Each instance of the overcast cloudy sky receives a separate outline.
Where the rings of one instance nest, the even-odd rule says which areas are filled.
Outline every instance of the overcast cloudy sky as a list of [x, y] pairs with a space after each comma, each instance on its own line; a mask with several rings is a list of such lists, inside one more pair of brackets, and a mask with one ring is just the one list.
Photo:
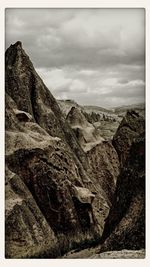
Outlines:
[[37, 71], [47, 86], [56, 98], [63, 99], [73, 99], [80, 104], [97, 105], [107, 107], [126, 105], [137, 103], [144, 102], [145, 78], [144, 62], [145, 52], [144, 34], [145, 30], [144, 26], [144, 9], [6, 9], [6, 48], [11, 44], [19, 40], [23, 43], [23, 47], [33, 63]]

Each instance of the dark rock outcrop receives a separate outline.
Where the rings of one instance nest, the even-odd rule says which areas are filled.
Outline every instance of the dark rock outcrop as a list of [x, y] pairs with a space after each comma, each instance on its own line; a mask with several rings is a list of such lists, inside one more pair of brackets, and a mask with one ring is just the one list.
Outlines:
[[88, 122], [92, 123], [100, 121], [102, 117], [100, 114], [94, 112], [90, 113], [88, 113], [84, 112], [84, 116], [85, 116]]
[[18, 258], [41, 257], [46, 257], [46, 255], [52, 257], [56, 257], [59, 253], [58, 241], [53, 231], [48, 224], [36, 203], [32, 195], [22, 180], [19, 176], [12, 172], [6, 166], [5, 190], [6, 194], [5, 211], [6, 216], [5, 218], [6, 222], [5, 225], [6, 239], [5, 248], [6, 254], [6, 258]]
[[129, 249], [137, 250], [145, 247], [145, 134], [144, 132], [134, 139], [131, 147], [129, 153], [129, 155], [119, 176], [117, 182], [116, 190], [112, 207], [110, 210], [108, 218], [107, 217], [102, 239], [102, 241], [105, 241], [101, 248], [101, 252], [106, 251], [116, 250]]
[[136, 111], [133, 110], [127, 111], [126, 115], [122, 120], [114, 136], [113, 140], [113, 144], [118, 154], [121, 166], [122, 168], [129, 154], [130, 148], [135, 137], [136, 137], [141, 133], [142, 133], [145, 126], [145, 122], [144, 117], [139, 115]]
[[120, 167], [118, 156], [118, 155], [111, 142], [112, 141], [103, 141], [103, 142], [97, 145], [90, 150], [87, 154], [91, 168], [92, 168], [92, 173], [94, 177], [97, 177], [97, 181], [101, 186], [103, 190], [105, 193], [108, 203], [111, 205], [116, 187], [116, 184], [119, 173]]

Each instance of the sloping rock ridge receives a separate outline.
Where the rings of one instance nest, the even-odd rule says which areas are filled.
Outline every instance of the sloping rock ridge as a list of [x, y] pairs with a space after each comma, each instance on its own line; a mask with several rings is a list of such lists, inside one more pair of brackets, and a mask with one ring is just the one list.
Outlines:
[[[6, 162], [8, 170], [8, 180], [11, 173], [15, 174], [15, 181], [19, 183], [17, 193], [21, 189], [24, 197], [25, 205], [20, 205], [21, 201], [14, 201], [13, 198], [21, 199], [19, 193], [7, 194], [7, 186], [6, 189], [6, 211], [8, 205], [8, 209], [11, 202], [15, 204], [11, 210], [11, 216], [6, 217], [6, 229], [11, 229], [12, 235], [9, 230], [6, 231], [6, 237], [9, 241], [6, 244], [6, 257], [10, 258], [39, 257], [55, 257], [74, 247], [84, 243], [88, 245], [91, 242], [97, 242], [101, 236], [104, 226], [104, 221], [109, 212], [110, 204], [102, 187], [98, 180], [98, 177], [94, 176], [88, 157], [82, 148], [75, 134], [64, 117], [56, 101], [44, 84], [36, 72], [29, 58], [23, 49], [20, 41], [15, 44], [10, 46], [6, 52], [6, 114]], [[25, 224], [22, 220], [27, 221], [27, 217], [30, 212], [30, 202], [26, 200], [28, 191], [40, 217], [45, 222], [46, 226], [45, 232], [50, 232], [46, 237], [50, 240], [51, 246], [44, 246], [44, 233], [41, 239], [39, 230], [35, 239], [30, 226], [25, 228]], [[33, 235], [29, 242], [21, 242], [22, 238], [22, 232]], [[35, 215], [28, 224], [35, 224], [38, 230], [37, 220]], [[17, 222], [15, 230], [12, 226], [14, 221]], [[23, 219], [19, 222], [18, 212]], [[103, 217], [98, 210], [103, 209]], [[13, 193], [14, 186], [10, 189]], [[17, 234], [17, 244], [15, 237]], [[20, 245], [22, 249], [17, 249]], [[98, 186], [94, 185], [98, 182]], [[52, 237], [48, 236], [52, 233]]]

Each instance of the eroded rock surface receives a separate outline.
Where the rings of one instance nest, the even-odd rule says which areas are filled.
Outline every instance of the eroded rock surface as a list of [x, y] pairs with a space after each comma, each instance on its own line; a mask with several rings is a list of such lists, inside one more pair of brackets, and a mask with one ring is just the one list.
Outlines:
[[90, 149], [97, 144], [102, 142], [105, 139], [101, 137], [100, 132], [94, 125], [88, 122], [85, 117], [82, 111], [76, 107], [72, 107], [68, 114], [67, 115], [66, 119], [69, 124], [73, 130], [81, 146], [86, 153]]
[[5, 253], [6, 258], [24, 258], [44, 256], [48, 255], [52, 257], [56, 257], [59, 253], [58, 241], [53, 231], [48, 224], [27, 187], [19, 176], [12, 172], [6, 166], [6, 182], [5, 186], [6, 198], [5, 206], [6, 222], [5, 226], [6, 236], [6, 240], [5, 247], [6, 255]]
[[[57, 257], [74, 248], [88, 246], [99, 241], [103, 232], [109, 234], [104, 228], [105, 222], [110, 210], [115, 210], [118, 194], [122, 195], [122, 206], [117, 206], [121, 215], [116, 219], [112, 214], [111, 231], [120, 221], [125, 220], [124, 225], [130, 224], [128, 229], [132, 231], [130, 222], [134, 216], [135, 229], [143, 228], [144, 216], [144, 199], [143, 178], [144, 166], [139, 169], [139, 162], [143, 160], [142, 148], [138, 154], [139, 142], [134, 140], [142, 130], [143, 120], [136, 113], [128, 114], [118, 129], [113, 141], [114, 147], [111, 141], [105, 141], [101, 138], [100, 131], [86, 119], [82, 111], [76, 105], [65, 118], [61, 111], [57, 102], [36, 72], [29, 58], [23, 49], [21, 43], [17, 42], [6, 51], [6, 124], [6, 162], [7, 166], [6, 177], [6, 258], [12, 258]], [[120, 169], [125, 163], [126, 169], [123, 169], [117, 182]], [[132, 240], [127, 239], [126, 245], [135, 240], [135, 232]], [[135, 191], [129, 189], [131, 185], [135, 187]], [[120, 231], [121, 240], [125, 240]], [[128, 190], [130, 197], [125, 197]], [[105, 246], [109, 249], [116, 246]], [[133, 182], [134, 175], [138, 178]], [[140, 238], [144, 238], [143, 231]], [[122, 182], [123, 176], [127, 178]], [[136, 152], [136, 157], [132, 156]], [[109, 219], [106, 224], [109, 224]]]
[[[56, 254], [62, 253], [82, 243], [94, 242], [101, 237], [104, 226], [104, 221], [109, 211], [110, 206], [100, 182], [97, 187], [94, 182], [98, 182], [98, 178], [93, 176], [91, 167], [86, 154], [80, 145], [72, 129], [64, 118], [56, 101], [44, 84], [36, 72], [29, 58], [24, 51], [20, 42], [17, 42], [6, 51], [6, 162], [10, 171], [16, 174], [16, 180], [20, 179], [29, 192], [35, 202], [41, 213], [41, 217], [46, 221], [51, 232], [55, 236], [58, 249], [54, 250]], [[7, 245], [7, 257], [36, 257], [36, 250], [37, 248], [39, 257], [43, 255], [43, 248], [41, 251], [38, 239], [34, 250], [27, 254], [25, 252], [25, 246], [23, 246], [19, 254], [15, 254], [16, 248], [16, 243], [12, 236], [17, 230], [17, 226], [15, 231], [12, 227], [12, 235], [6, 230], [6, 238], [10, 239]], [[15, 211], [11, 216], [7, 217], [6, 223], [12, 226], [12, 222], [17, 220]], [[24, 224], [20, 224], [17, 238], [19, 247], [19, 237], [21, 241], [21, 231], [24, 231]], [[50, 257], [54, 254], [53, 247], [52, 249], [47, 246], [47, 250], [44, 253]], [[25, 219], [28, 213], [21, 209], [19, 214]], [[26, 210], [31, 209], [26, 202]], [[9, 203], [14, 201], [9, 197]], [[7, 187], [6, 189], [6, 202], [7, 200]], [[33, 247], [35, 242], [30, 242]], [[99, 211], [103, 208], [103, 214]], [[75, 194], [75, 190], [79, 192]], [[52, 254], [49, 250], [53, 250]], [[52, 239], [47, 236], [48, 239]]]
[[105, 193], [107, 199], [111, 207], [111, 204], [115, 190], [116, 186], [117, 178], [119, 174], [120, 166], [118, 155], [111, 142], [112, 141], [104, 141], [92, 148], [87, 154], [92, 170], [93, 176], [97, 177], [96, 186], [99, 183]]
[[134, 139], [134, 138], [138, 137], [139, 134], [142, 133], [145, 126], [145, 122], [144, 117], [139, 115], [140, 114], [133, 110], [130, 110], [129, 112], [128, 110], [125, 116], [122, 120], [114, 136], [113, 140], [113, 144], [118, 154], [121, 166], [122, 168], [129, 154], [130, 148]]
[[118, 178], [117, 183], [113, 204], [110, 210], [108, 218], [107, 217], [103, 235], [102, 240], [105, 241], [101, 248], [101, 252], [111, 250], [133, 249], [137, 250], [145, 247], [145, 134], [144, 132], [135, 138], [130, 149], [129, 155], [123, 168]]
[[6, 54], [6, 65], [5, 63], [6, 71], [6, 83], [5, 81], [6, 88], [6, 92], [13, 100], [17, 106], [17, 109], [26, 112], [30, 114], [35, 122], [39, 124], [42, 128], [46, 130], [48, 134], [54, 137], [60, 137], [72, 151], [73, 156], [80, 169], [81, 175], [84, 175], [83, 167], [86, 171], [87, 167], [87, 163], [85, 154], [79, 144], [74, 133], [65, 120], [55, 99], [50, 92], [46, 87], [41, 79], [38, 75], [34, 68], [32, 63], [22, 48], [21, 42], [17, 42], [16, 44], [12, 45], [7, 49]]

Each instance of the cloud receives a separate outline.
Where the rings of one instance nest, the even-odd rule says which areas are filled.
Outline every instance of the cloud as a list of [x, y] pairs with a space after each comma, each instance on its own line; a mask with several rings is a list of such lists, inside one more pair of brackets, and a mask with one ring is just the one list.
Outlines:
[[82, 104], [95, 104], [104, 106], [119, 105], [126, 102], [143, 101], [144, 91], [145, 70], [144, 13], [144, 9], [122, 9], [6, 9], [6, 47], [18, 40], [22, 41], [24, 49], [29, 55], [38, 72], [48, 87], [56, 97], [68, 98], [72, 98]]

